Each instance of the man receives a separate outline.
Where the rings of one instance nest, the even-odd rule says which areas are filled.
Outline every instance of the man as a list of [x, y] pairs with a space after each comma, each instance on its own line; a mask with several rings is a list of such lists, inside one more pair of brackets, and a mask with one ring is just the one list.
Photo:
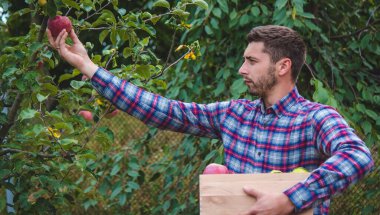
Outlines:
[[260, 99], [252, 101], [242, 99], [208, 104], [185, 103], [168, 99], [145, 91], [127, 82], [116, 77], [93, 63], [88, 56], [86, 50], [73, 31], [69, 32], [74, 43], [71, 47], [64, 43], [69, 33], [62, 31], [54, 42], [48, 30], [48, 36], [50, 43], [64, 59], [90, 78], [95, 89], [120, 109], [138, 118], [148, 125], [196, 135], [222, 139], [225, 152], [225, 161], [228, 169], [237, 173], [257, 173], [277, 170], [289, 172], [298, 167], [303, 167], [312, 172], [309, 178], [291, 187], [282, 193], [266, 194], [255, 188], [244, 188], [245, 192], [258, 200], [246, 214], [288, 214], [312, 207], [315, 214], [328, 214], [329, 198], [335, 193], [343, 190], [370, 171], [374, 165], [369, 150], [339, 114], [333, 108], [306, 100], [299, 94], [295, 85], [298, 75], [305, 60], [306, 50], [304, 42], [296, 32], [288, 28], [279, 26], [254, 27], [248, 35], [248, 45], [243, 56], [244, 62], [239, 71], [252, 94], [260, 97]]

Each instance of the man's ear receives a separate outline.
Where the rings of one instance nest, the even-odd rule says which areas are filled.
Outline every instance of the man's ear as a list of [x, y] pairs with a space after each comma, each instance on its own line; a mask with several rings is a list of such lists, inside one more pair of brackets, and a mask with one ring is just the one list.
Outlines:
[[292, 63], [290, 59], [288, 58], [283, 58], [276, 63], [277, 69], [279, 71], [278, 74], [279, 76], [283, 76], [287, 74], [290, 74], [291, 72]]

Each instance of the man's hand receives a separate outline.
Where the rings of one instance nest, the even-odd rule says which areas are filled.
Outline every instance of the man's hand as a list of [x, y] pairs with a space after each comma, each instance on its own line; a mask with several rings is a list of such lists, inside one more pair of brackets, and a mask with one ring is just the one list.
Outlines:
[[244, 187], [243, 189], [245, 193], [253, 197], [257, 200], [253, 206], [247, 211], [242, 214], [247, 215], [284, 215], [291, 214], [294, 210], [294, 205], [286, 195], [282, 193], [269, 193], [271, 194], [264, 193], [252, 188]]
[[63, 29], [54, 41], [54, 39], [49, 29], [47, 29], [47, 36], [50, 44], [53, 48], [57, 50], [61, 57], [70, 64], [78, 69], [85, 75], [90, 78], [93, 76], [98, 67], [93, 63], [89, 57], [85, 48], [73, 30], [70, 31], [70, 37], [73, 41], [73, 45], [66, 44], [66, 39], [69, 34]]

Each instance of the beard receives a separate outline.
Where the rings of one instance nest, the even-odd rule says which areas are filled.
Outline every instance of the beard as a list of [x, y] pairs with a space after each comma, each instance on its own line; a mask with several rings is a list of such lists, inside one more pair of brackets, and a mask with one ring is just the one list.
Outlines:
[[266, 75], [261, 77], [256, 81], [254, 82], [252, 81], [248, 87], [249, 88], [249, 92], [254, 96], [258, 96], [262, 98], [267, 96], [268, 91], [269, 91], [276, 85], [278, 81], [275, 75], [275, 68], [274, 66], [270, 66]]

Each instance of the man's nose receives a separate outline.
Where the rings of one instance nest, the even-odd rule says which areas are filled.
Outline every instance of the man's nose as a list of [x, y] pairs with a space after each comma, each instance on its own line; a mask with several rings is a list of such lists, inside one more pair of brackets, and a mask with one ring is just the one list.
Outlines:
[[247, 74], [247, 70], [245, 68], [244, 62], [239, 69], [238, 72], [241, 76], [242, 75]]

